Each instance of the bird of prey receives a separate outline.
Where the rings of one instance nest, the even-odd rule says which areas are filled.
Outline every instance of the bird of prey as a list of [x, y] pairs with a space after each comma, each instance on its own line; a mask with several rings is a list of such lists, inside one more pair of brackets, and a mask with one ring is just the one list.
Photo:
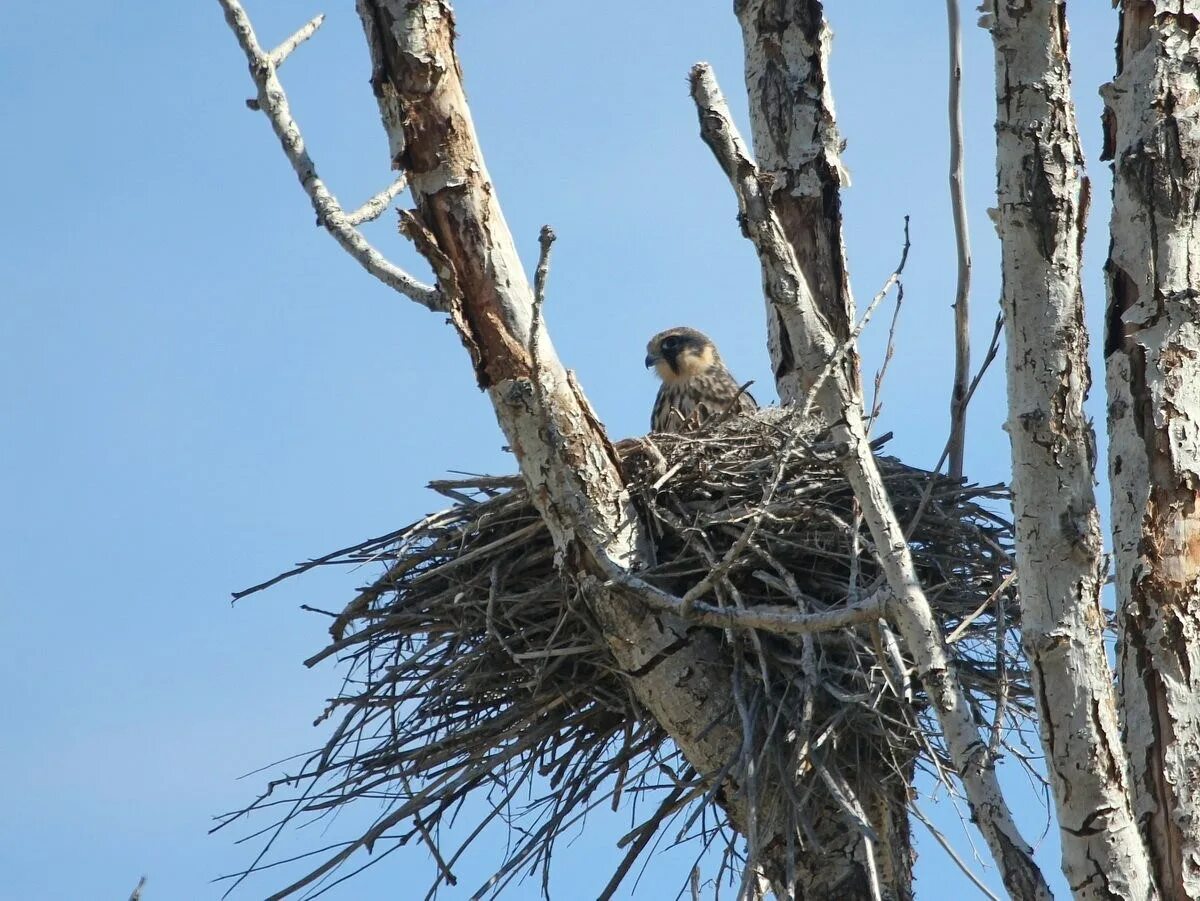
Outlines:
[[714, 416], [719, 416], [729, 411], [741, 413], [757, 409], [757, 403], [739, 385], [725, 366], [713, 342], [702, 333], [692, 328], [679, 327], [666, 330], [654, 336], [647, 344], [646, 367], [655, 369], [662, 381], [651, 415], [651, 431], [680, 433], [695, 429]]

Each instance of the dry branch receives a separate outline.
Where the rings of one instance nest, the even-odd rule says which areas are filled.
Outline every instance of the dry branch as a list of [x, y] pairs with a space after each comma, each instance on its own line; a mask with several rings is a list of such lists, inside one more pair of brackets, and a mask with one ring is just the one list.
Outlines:
[[967, 405], [970, 380], [970, 329], [969, 300], [971, 277], [971, 254], [965, 194], [965, 181], [963, 157], [963, 130], [961, 97], [962, 49], [959, 0], [946, 0], [949, 55], [949, 71], [948, 110], [950, 147], [949, 180], [957, 253], [957, 278], [954, 304], [955, 362], [950, 411], [951, 423], [948, 456], [948, 472], [952, 477], [962, 478], [965, 450]]
[[355, 226], [371, 217], [361, 209], [352, 214], [347, 214], [319, 176], [298, 125], [291, 114], [287, 96], [277, 76], [277, 68], [292, 51], [315, 32], [323, 20], [323, 16], [316, 17], [273, 51], [263, 51], [247, 14], [238, 0], [218, 0], [249, 64], [250, 74], [257, 88], [257, 97], [250, 107], [262, 111], [268, 118], [286, 156], [291, 164], [317, 215], [318, 223], [330, 233], [342, 248], [373, 276], [402, 294], [432, 310], [442, 309], [442, 300], [434, 289], [420, 282], [388, 260], [372, 246]]

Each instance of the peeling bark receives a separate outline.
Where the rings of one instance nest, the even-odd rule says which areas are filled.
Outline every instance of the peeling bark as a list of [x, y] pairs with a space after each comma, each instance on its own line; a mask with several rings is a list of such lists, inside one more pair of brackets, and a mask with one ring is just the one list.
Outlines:
[[1022, 641], [1031, 666], [1042, 744], [1047, 759], [1061, 839], [1063, 869], [1076, 899], [1148, 899], [1156, 896], [1144, 849], [1133, 824], [1127, 760], [1121, 743], [1111, 672], [1103, 645], [1104, 614], [1100, 604], [1106, 564], [1094, 489], [1095, 435], [1082, 406], [1091, 384], [1081, 279], [1082, 249], [1088, 193], [1071, 92], [1064, 0], [1032, 0], [1019, 7], [1005, 0], [990, 0], [991, 30], [996, 52], [998, 209], [995, 219], [1002, 246], [1002, 305], [1006, 320], [1008, 407], [1007, 431], [1011, 442], [1018, 575], [1022, 607]]
[[[827, 330], [839, 344], [850, 338], [855, 308], [845, 262], [839, 189], [850, 181], [841, 161], [842, 140], [838, 131], [827, 67], [832, 35], [825, 18], [822, 0], [735, 0], [734, 8], [743, 32], [746, 83], [749, 94], [751, 133], [756, 161], [767, 182], [770, 200]], [[786, 324], [777, 317], [768, 302], [769, 346], [781, 399], [787, 402], [806, 396], [810, 376], [792, 355]], [[860, 379], [857, 349], [849, 349], [840, 368], [848, 383], [857, 387]]]
[[[403, 226], [434, 265], [455, 326], [471, 357], [480, 386], [486, 389], [534, 501], [555, 540], [561, 567], [580, 585], [607, 638], [614, 660], [651, 716], [672, 736], [696, 771], [714, 781], [736, 757], [744, 734], [731, 706], [731, 668], [716, 633], [670, 614], [653, 610], [612, 575], [635, 571], [649, 560], [651, 549], [624, 487], [608, 437], [576, 383], [557, 358], [548, 335], [535, 331], [533, 296], [483, 161], [466, 102], [454, 47], [454, 24], [449, 4], [441, 0], [357, 0], [373, 62], [372, 80], [395, 165], [407, 173], [417, 208]], [[782, 798], [784, 792], [767, 790], [758, 796], [757, 830], [772, 879], [783, 873], [782, 854], [788, 842], [764, 797]], [[732, 771], [717, 794], [736, 828], [745, 835], [751, 817], [749, 801]]]
[[1151, 865], [1165, 897], [1200, 899], [1200, 516], [1196, 507], [1200, 485], [1200, 148], [1200, 0], [1126, 0], [1122, 10], [1115, 79], [1105, 87], [1105, 156], [1114, 162], [1112, 241], [1106, 268], [1108, 291], [1106, 350], [1111, 482], [1119, 632], [1119, 662], [1126, 746], [1131, 766], [1135, 816], [1149, 849]]

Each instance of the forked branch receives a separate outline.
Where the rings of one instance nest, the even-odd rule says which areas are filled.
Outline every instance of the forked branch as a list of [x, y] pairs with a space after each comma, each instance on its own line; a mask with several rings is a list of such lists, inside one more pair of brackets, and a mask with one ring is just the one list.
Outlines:
[[292, 116], [286, 92], [278, 78], [277, 70], [290, 53], [314, 34], [323, 22], [323, 16], [317, 16], [272, 51], [265, 51], [260, 44], [247, 14], [238, 0], [218, 0], [247, 59], [251, 76], [257, 88], [257, 96], [250, 104], [251, 108], [261, 110], [267, 117], [280, 141], [281, 146], [317, 214], [318, 224], [324, 227], [343, 249], [367, 271], [389, 287], [432, 310], [442, 310], [442, 299], [434, 288], [422, 283], [387, 259], [369, 242], [356, 226], [377, 217], [404, 186], [399, 180], [352, 213], [346, 213], [319, 175], [298, 124]]

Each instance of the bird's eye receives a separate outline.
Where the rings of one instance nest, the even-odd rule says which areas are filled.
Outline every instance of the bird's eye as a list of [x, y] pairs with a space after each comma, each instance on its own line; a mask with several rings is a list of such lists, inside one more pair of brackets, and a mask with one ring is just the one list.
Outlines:
[[673, 349], [678, 345], [679, 341], [678, 336], [668, 336], [661, 341], [661, 346], [664, 351], [668, 351]]

